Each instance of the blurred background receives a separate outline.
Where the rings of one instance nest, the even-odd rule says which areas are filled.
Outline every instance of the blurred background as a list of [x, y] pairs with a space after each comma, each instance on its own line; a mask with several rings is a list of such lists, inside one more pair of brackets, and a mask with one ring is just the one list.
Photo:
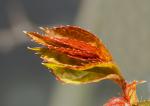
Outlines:
[[[110, 51], [112, 53], [115, 60], [121, 68], [122, 72], [127, 80], [130, 81], [135, 79], [140, 80], [145, 80], [150, 81], [150, 34], [150, 0], [0, 0], [0, 106], [102, 106], [110, 97], [119, 96], [119, 92], [121, 91], [118, 86], [111, 81], [102, 81], [101, 83], [97, 83], [77, 86], [73, 85], [68, 85], [62, 84], [56, 80], [48, 70], [40, 64], [41, 61], [38, 56], [35, 55], [26, 49], [27, 46], [35, 46], [35, 44], [28, 39], [22, 32], [23, 30], [32, 31], [39, 31], [38, 26], [53, 26], [62, 24], [77, 25], [89, 30], [99, 36]], [[138, 86], [139, 99], [150, 98], [150, 83], [146, 83]]]

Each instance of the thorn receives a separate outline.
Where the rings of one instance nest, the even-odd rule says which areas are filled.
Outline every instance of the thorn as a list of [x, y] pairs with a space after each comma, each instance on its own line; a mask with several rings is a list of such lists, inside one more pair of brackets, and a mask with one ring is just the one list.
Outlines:
[[29, 32], [25, 31], [21, 31], [26, 34]]
[[140, 83], [146, 83], [148, 81], [142, 80], [140, 81], [138, 82]]
[[27, 49], [32, 50], [32, 48], [31, 47], [27, 47]]
[[40, 27], [38, 28], [44, 31], [46, 29], [44, 27]]

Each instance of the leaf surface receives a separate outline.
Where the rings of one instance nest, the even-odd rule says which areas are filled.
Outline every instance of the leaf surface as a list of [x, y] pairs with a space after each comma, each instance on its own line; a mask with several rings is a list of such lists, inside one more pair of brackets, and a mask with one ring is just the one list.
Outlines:
[[40, 28], [46, 33], [43, 35], [38, 33], [32, 32], [25, 32], [32, 40], [39, 44], [43, 45], [43, 47], [39, 47], [31, 48], [30, 49], [36, 52], [43, 60], [43, 65], [50, 69], [52, 73], [56, 76], [56, 78], [64, 82], [64, 83], [81, 84], [90, 83], [100, 81], [105, 79], [109, 79], [113, 80], [119, 84], [121, 86], [123, 86], [124, 79], [121, 74], [117, 65], [113, 62], [111, 54], [108, 51], [97, 36], [85, 30], [75, 26], [59, 26], [61, 27], [47, 28]]

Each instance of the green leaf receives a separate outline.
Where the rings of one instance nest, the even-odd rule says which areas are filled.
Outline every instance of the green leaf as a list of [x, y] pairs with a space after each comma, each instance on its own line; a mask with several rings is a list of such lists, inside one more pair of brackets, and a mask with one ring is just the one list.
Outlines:
[[47, 68], [51, 69], [52, 73], [54, 73], [55, 76], [60, 80], [66, 83], [79, 84], [83, 84], [88, 83], [95, 82], [106, 79], [115, 79], [120, 78], [116, 75], [118, 75], [118, 73], [116, 69], [117, 68], [112, 65], [108, 64], [108, 66], [106, 65], [101, 66], [101, 65], [94, 66], [90, 67], [86, 67], [86, 68], [82, 70], [78, 69], [75, 70], [73, 67], [69, 67], [61, 65], [54, 63], [43, 63]]
[[82, 61], [81, 61], [67, 57], [66, 55], [62, 55], [62, 54], [55, 51], [50, 50], [47, 48], [42, 48], [38, 47], [36, 48], [29, 48], [32, 50], [36, 52], [36, 54], [40, 55], [40, 56], [44, 61], [43, 65], [50, 69], [54, 75], [55, 75], [57, 79], [61, 80], [62, 82], [76, 84], [83, 84], [88, 83], [95, 82], [106, 79], [111, 79], [119, 83], [119, 82], [121, 79], [122, 78], [117, 66], [113, 63], [112, 62], [108, 63], [98, 63], [100, 62], [94, 63], [89, 63]]

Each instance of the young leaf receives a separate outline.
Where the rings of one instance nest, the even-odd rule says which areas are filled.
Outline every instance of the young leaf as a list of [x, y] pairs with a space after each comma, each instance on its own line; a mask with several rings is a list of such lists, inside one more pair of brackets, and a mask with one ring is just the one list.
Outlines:
[[43, 35], [38, 33], [32, 32], [25, 32], [32, 40], [39, 44], [43, 45], [43, 47], [39, 47], [31, 48], [30, 49], [36, 52], [43, 60], [43, 65], [50, 69], [52, 73], [56, 76], [56, 78], [66, 83], [78, 84], [82, 84], [95, 82], [100, 81], [105, 79], [109, 79], [113, 80], [117, 83], [123, 88], [124, 86], [125, 81], [120, 72], [117, 65], [114, 62], [111, 55], [102, 43], [98, 37], [91, 33], [81, 28], [74, 26], [61, 26], [59, 27], [48, 28], [46, 26], [45, 28], [41, 27], [40, 29], [41, 29], [46, 33]]

